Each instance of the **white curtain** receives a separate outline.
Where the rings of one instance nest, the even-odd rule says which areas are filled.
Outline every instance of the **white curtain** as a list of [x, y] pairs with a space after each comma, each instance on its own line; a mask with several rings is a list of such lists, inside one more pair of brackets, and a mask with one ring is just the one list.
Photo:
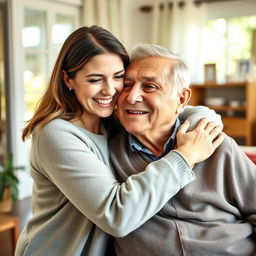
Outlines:
[[202, 34], [206, 16], [206, 11], [205, 4], [195, 5], [193, 0], [163, 0], [153, 4], [152, 23], [152, 43], [161, 45], [169, 49], [182, 57], [188, 65], [191, 71], [192, 79], [192, 83], [198, 83], [203, 81], [203, 77], [202, 49], [203, 45]]
[[83, 21], [83, 25], [86, 26], [97, 25], [102, 27], [108, 30], [114, 34], [119, 40], [122, 40], [122, 15], [121, 0], [83, 0], [83, 15], [82, 13]]

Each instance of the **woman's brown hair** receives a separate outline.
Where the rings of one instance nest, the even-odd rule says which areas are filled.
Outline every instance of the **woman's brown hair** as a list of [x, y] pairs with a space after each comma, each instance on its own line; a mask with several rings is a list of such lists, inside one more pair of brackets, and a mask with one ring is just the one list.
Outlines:
[[[70, 120], [81, 116], [83, 112], [83, 108], [77, 99], [73, 91], [70, 91], [64, 83], [62, 74], [64, 70], [70, 78], [74, 78], [76, 74], [92, 57], [109, 52], [119, 55], [123, 62], [125, 70], [129, 63], [129, 57], [124, 47], [117, 38], [114, 37], [109, 31], [97, 26], [92, 26], [90, 27], [82, 27], [73, 32], [66, 40], [60, 51], [53, 70], [48, 87], [41, 99], [38, 105], [34, 115], [31, 120], [28, 121], [22, 133], [22, 139], [24, 140], [31, 135], [35, 127], [43, 128], [47, 123], [56, 118], [60, 118], [66, 120]], [[108, 123], [108, 118], [104, 121]]]

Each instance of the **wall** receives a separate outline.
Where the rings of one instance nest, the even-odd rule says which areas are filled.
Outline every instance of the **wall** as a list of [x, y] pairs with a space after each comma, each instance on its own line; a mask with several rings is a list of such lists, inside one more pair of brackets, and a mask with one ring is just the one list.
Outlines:
[[146, 43], [150, 42], [151, 30], [150, 32], [151, 23], [150, 14], [148, 13], [144, 13], [139, 10], [140, 6], [152, 4], [156, 1], [152, 0], [132, 0], [126, 1], [128, 0], [123, 0], [124, 15], [123, 22], [124, 33], [123, 36], [124, 40], [123, 44], [127, 47], [128, 51], [134, 44], [139, 43]]
[[[142, 12], [139, 10], [141, 6], [145, 5], [149, 5], [155, 3], [156, 1], [161, 2], [161, 0], [148, 0], [150, 1], [142, 0], [131, 0], [129, 1], [123, 0], [124, 9], [123, 12], [123, 34], [124, 32], [123, 41], [124, 45], [126, 46], [128, 50], [135, 44], [141, 42], [150, 42], [151, 36], [151, 30], [152, 24], [151, 19], [152, 13], [148, 12], [149, 13]], [[206, 20], [220, 18], [226, 18], [240, 16], [256, 15], [256, 0], [234, 0], [236, 1], [231, 1], [210, 3], [206, 4]], [[192, 73], [192, 83], [199, 83], [203, 82], [203, 77], [202, 60], [197, 57], [199, 55], [192, 51], [188, 50], [188, 56], [184, 55], [181, 55], [189, 66], [191, 58], [193, 59], [190, 66]], [[189, 42], [189, 50], [191, 45], [193, 40]], [[183, 52], [176, 52], [179, 54], [183, 54]]]
[[[150, 13], [144, 13], [139, 11], [139, 7], [144, 5], [148, 5], [153, 3], [157, 0], [123, 0], [124, 10], [124, 21], [125, 21], [123, 26], [124, 30], [124, 42], [125, 46], [129, 48], [133, 45], [139, 42], [149, 42], [150, 40], [151, 33], [150, 29], [151, 25]], [[206, 4], [206, 8], [207, 12], [206, 16], [207, 20], [225, 17], [226, 18], [238, 16], [243, 16], [256, 15], [256, 0], [238, 0], [234, 1], [220, 2]]]
[[227, 18], [243, 16], [247, 16], [256, 15], [256, 1], [254, 0], [238, 0], [240, 1], [226, 2], [222, 2], [207, 4], [207, 19], [209, 20], [219, 18]]

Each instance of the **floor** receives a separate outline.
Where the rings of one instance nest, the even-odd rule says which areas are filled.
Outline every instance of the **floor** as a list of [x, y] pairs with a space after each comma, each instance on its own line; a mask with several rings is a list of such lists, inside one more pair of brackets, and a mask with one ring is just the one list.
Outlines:
[[[31, 198], [27, 198], [27, 199], [16, 201], [13, 206], [13, 210], [11, 214], [19, 217], [20, 219], [20, 229], [22, 229], [25, 225], [28, 219], [30, 218], [31, 214]], [[1, 248], [0, 252], [0, 256], [13, 256], [14, 254], [13, 250], [12, 252], [11, 241], [11, 235], [9, 231], [4, 231], [6, 232], [0, 232], [0, 248]]]

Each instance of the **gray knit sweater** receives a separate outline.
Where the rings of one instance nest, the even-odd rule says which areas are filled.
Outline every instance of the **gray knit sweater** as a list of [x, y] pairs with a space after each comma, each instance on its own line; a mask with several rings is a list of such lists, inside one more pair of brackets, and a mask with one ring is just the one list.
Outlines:
[[134, 175], [128, 178], [125, 183], [120, 184], [115, 178], [109, 162], [109, 155], [106, 135], [99, 135], [91, 133], [67, 121], [56, 119], [47, 124], [41, 131], [35, 130], [33, 134], [31, 153], [31, 174], [34, 180], [32, 204], [33, 210], [33, 216], [20, 235], [15, 255], [56, 256], [78, 256], [82, 255], [97, 256], [104, 255], [108, 237], [107, 233], [116, 236], [124, 236], [134, 230], [161, 209], [164, 204], [178, 191], [194, 179], [194, 175], [182, 157], [175, 151], [171, 152], [160, 161], [154, 162], [138, 175]]
[[[157, 214], [136, 230], [123, 238], [115, 239], [115, 248], [118, 256], [201, 256], [228, 256], [232, 255], [243, 256], [256, 255], [256, 167], [239, 148], [235, 142], [227, 136], [224, 141], [211, 157], [199, 164], [196, 164], [193, 170], [196, 177], [195, 181], [186, 186], [171, 199]], [[130, 149], [128, 144], [127, 133], [124, 131], [110, 143], [111, 157], [114, 165], [121, 180], [125, 181], [128, 176], [143, 170], [151, 160], [143, 154], [135, 152]]]

